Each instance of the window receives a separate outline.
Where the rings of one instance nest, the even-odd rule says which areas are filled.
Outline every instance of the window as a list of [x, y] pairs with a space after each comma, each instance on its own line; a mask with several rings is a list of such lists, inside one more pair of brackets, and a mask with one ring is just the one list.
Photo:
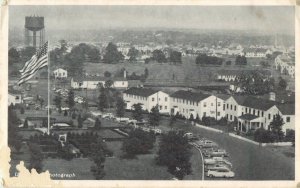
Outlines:
[[155, 99], [156, 98], [152, 97], [152, 101], [155, 101]]
[[223, 104], [223, 110], [225, 110], [225, 104]]
[[230, 120], [232, 120], [232, 115], [230, 115]]
[[165, 110], [167, 110], [167, 106], [165, 106]]
[[220, 112], [217, 112], [217, 116], [220, 116]]
[[159, 109], [162, 110], [162, 106], [160, 104]]
[[234, 105], [230, 105], [230, 109], [232, 110], [233, 106]]
[[234, 109], [235, 112], [237, 108], [235, 104]]
[[260, 111], [258, 109], [257, 114], [257, 116], [260, 116]]
[[207, 102], [204, 102], [204, 106], [205, 108], [207, 104], [205, 103]]
[[261, 122], [261, 127], [265, 126], [263, 125], [265, 124]]
[[183, 109], [183, 114], [185, 111], [183, 107]]
[[19, 100], [19, 96], [16, 96], [15, 99], [18, 100]]
[[245, 112], [248, 113], [248, 108], [245, 108]]
[[268, 114], [268, 118], [270, 121], [271, 117], [271, 114]]
[[218, 102], [218, 106], [221, 106], [221, 104], [222, 103]]
[[244, 112], [242, 112], [242, 115], [244, 115]]
[[204, 111], [203, 116], [206, 116], [206, 112], [205, 113]]
[[194, 100], [193, 102], [193, 107], [194, 105]]
[[254, 116], [256, 112], [254, 108], [253, 110], [253, 114]]
[[165, 96], [165, 102], [169, 101], [168, 100], [167, 96], [166, 98]]
[[192, 105], [192, 101], [190, 101], [190, 105]]
[[229, 109], [229, 104], [227, 104], [227, 109]]
[[290, 122], [290, 117], [286, 117], [286, 122]]
[[264, 112], [262, 110], [261, 115], [262, 113], [262, 118], [264, 116]]

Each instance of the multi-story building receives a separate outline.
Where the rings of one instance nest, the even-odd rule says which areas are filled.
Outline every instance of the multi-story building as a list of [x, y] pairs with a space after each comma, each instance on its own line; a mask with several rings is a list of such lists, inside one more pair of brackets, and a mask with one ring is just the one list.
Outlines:
[[281, 74], [285, 74], [290, 75], [293, 79], [295, 76], [295, 64], [293, 60], [286, 54], [281, 54], [283, 55], [278, 55], [275, 59], [275, 68], [280, 71]]
[[161, 91], [156, 90], [149, 88], [138, 88], [134, 87], [128, 89], [123, 92], [123, 100], [125, 101], [126, 105], [126, 109], [133, 109], [133, 105], [136, 104], [141, 104], [143, 110], [150, 112], [152, 108], [158, 105], [160, 114], [161, 113], [165, 113], [169, 114], [170, 110], [170, 101], [169, 94], [166, 93]]
[[67, 78], [67, 71], [61, 68], [59, 68], [53, 71], [53, 73], [54, 77], [57, 78]]
[[225, 116], [224, 107], [224, 100], [218, 97], [212, 95], [200, 93], [197, 93], [189, 91], [179, 90], [170, 95], [171, 98], [170, 103], [170, 113], [175, 115], [178, 113], [186, 117], [186, 118], [190, 118], [191, 114], [192, 114], [195, 119], [198, 115], [200, 119], [205, 116], [206, 117], [213, 117], [217, 119], [221, 119], [220, 118]]

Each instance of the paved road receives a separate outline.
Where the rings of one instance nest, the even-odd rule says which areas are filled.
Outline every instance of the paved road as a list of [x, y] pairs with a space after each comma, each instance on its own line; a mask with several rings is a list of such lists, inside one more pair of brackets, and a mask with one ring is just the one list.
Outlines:
[[230, 155], [229, 159], [233, 165], [233, 170], [236, 175], [235, 180], [293, 180], [295, 176], [295, 163], [294, 158], [289, 158], [279, 153], [274, 152], [267, 149], [263, 147], [257, 146], [247, 142], [239, 140], [228, 135], [223, 133], [217, 133], [205, 130], [197, 127], [191, 126], [187, 126], [185, 129], [190, 131], [201, 136], [212, 140], [218, 143], [220, 147], [225, 149]]

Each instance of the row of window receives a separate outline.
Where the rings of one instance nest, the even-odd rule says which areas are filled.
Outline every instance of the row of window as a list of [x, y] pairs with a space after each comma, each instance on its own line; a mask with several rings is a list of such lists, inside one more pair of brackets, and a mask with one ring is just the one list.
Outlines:
[[[199, 104], [198, 102], [192, 101], [191, 101], [184, 99], [173, 98], [173, 102], [181, 103], [185, 104], [189, 105], [187, 104], [194, 106], [198, 106]], [[203, 105], [203, 107], [207, 107], [207, 102], [204, 102]], [[217, 102], [217, 106], [221, 106], [221, 102]], [[214, 103], [211, 103], [210, 106], [214, 106]]]

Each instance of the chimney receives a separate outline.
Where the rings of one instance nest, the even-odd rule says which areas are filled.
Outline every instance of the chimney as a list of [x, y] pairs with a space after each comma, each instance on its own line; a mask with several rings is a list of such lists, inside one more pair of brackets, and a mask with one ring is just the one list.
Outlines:
[[123, 73], [124, 78], [128, 77], [127, 76], [127, 73], [125, 69]]
[[275, 92], [270, 92], [269, 95], [269, 100], [274, 101], [276, 100], [276, 96]]

